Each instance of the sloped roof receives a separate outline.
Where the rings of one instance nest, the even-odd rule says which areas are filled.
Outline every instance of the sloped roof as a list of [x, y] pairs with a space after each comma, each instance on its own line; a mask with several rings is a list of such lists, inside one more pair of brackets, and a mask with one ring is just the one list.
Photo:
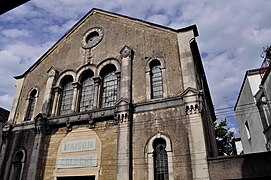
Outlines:
[[247, 70], [244, 77], [240, 90], [235, 104], [234, 109], [235, 110], [236, 110], [238, 102], [239, 102], [240, 97], [243, 90], [244, 85], [246, 80], [248, 76], [258, 74], [260, 73], [260, 68], [255, 69]]
[[104, 14], [105, 15], [109, 16], [113, 16], [121, 18], [128, 19], [135, 22], [140, 23], [144, 25], [151, 26], [162, 30], [166, 30], [171, 31], [176, 33], [185, 32], [191, 30], [192, 30], [196, 38], [199, 35], [198, 32], [197, 28], [195, 24], [190, 26], [185, 27], [180, 29], [175, 29], [168, 27], [145, 21], [140, 19], [135, 18], [119, 14], [95, 8], [94, 8], [91, 10], [82, 18], [68, 31], [56, 42], [53, 46], [36, 61], [30, 68], [21, 75], [13, 77], [16, 79], [18, 79], [22, 78], [29, 72], [33, 69], [46, 57], [52, 52], [54, 51], [54, 50], [57, 46], [62, 40], [63, 39], [70, 34], [79, 26], [90, 16], [96, 13]]

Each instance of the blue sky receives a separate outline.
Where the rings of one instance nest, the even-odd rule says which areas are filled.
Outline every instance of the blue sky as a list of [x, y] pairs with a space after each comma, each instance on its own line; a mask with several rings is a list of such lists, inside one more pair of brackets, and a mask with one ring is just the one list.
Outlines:
[[[109, 0], [105, 1], [97, 0], [31, 0], [31, 1], [8, 12], [0, 16], [0, 106], [10, 110], [15, 89], [15, 85], [14, 76], [20, 75], [38, 59], [43, 54], [68, 30], [82, 17], [94, 7], [118, 13], [178, 29], [194, 24], [196, 24], [200, 35], [197, 39], [202, 56], [204, 66], [217, 115], [218, 118], [222, 119], [226, 116], [230, 117], [230, 121], [229, 126], [235, 131], [236, 124], [234, 117], [233, 107], [236, 101], [246, 69], [259, 68], [263, 60], [260, 56], [263, 47], [270, 45], [271, 29], [271, 1], [265, 0], [230, 0], [224, 1], [202, 0], [139, 0], [135, 1], [131, 0]], [[227, 113], [223, 114], [219, 110], [226, 107], [228, 111]]]

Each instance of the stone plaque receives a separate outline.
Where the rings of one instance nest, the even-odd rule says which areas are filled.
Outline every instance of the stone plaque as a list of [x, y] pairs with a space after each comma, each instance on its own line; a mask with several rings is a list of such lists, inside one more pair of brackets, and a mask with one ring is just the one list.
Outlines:
[[62, 153], [73, 152], [86, 151], [91, 150], [95, 150], [96, 148], [96, 140], [94, 137], [93, 139], [89, 139], [73, 141], [69, 141], [62, 144], [62, 148], [61, 151]]
[[96, 167], [97, 165], [97, 154], [91, 154], [89, 155], [71, 156], [63, 156], [58, 158], [57, 164], [57, 168], [61, 169], [62, 168], [72, 168], [89, 167]]

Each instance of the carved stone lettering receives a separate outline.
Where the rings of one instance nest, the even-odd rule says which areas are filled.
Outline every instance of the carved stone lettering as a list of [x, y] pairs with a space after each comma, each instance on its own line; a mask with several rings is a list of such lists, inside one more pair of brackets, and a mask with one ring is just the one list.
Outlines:
[[72, 156], [65, 156], [59, 157], [57, 163], [57, 167], [58, 169], [65, 168], [72, 168], [89, 167], [96, 167], [97, 165], [97, 154], [90, 154], [90, 155]]
[[92, 139], [88, 139], [75, 141], [71, 141], [63, 143], [62, 146], [61, 152], [63, 153], [72, 152], [86, 151], [91, 150], [95, 150], [96, 148], [96, 139], [94, 138]]

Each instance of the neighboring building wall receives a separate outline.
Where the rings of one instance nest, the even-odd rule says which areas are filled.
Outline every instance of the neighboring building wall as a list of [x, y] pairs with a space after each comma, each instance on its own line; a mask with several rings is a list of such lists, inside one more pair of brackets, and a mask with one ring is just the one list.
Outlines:
[[265, 138], [263, 132], [264, 130], [261, 121], [260, 115], [258, 109], [256, 100], [254, 96], [257, 93], [260, 81], [259, 70], [252, 70], [247, 72], [242, 88], [240, 92], [238, 100], [236, 104], [235, 111], [238, 122], [238, 125], [240, 133], [241, 139], [245, 154], [266, 151], [266, 143]]
[[270, 179], [271, 177], [271, 165], [270, 167], [271, 159], [271, 152], [266, 152], [262, 153], [259, 153], [249, 154], [237, 156], [229, 156], [217, 158], [211, 158], [208, 160], [210, 176], [210, 179], [214, 180], [221, 179]]
[[271, 149], [271, 91], [270, 93], [271, 85], [271, 76], [270, 69], [271, 67], [269, 67], [266, 75], [266, 78], [263, 83], [263, 80], [262, 83], [260, 91], [262, 91], [262, 96], [264, 96], [265, 100], [264, 98], [265, 102], [263, 103], [263, 107], [264, 106], [262, 110], [264, 112], [261, 112], [263, 117], [261, 117], [263, 122], [264, 129], [264, 133], [266, 138], [267, 144], [267, 150], [270, 151]]

